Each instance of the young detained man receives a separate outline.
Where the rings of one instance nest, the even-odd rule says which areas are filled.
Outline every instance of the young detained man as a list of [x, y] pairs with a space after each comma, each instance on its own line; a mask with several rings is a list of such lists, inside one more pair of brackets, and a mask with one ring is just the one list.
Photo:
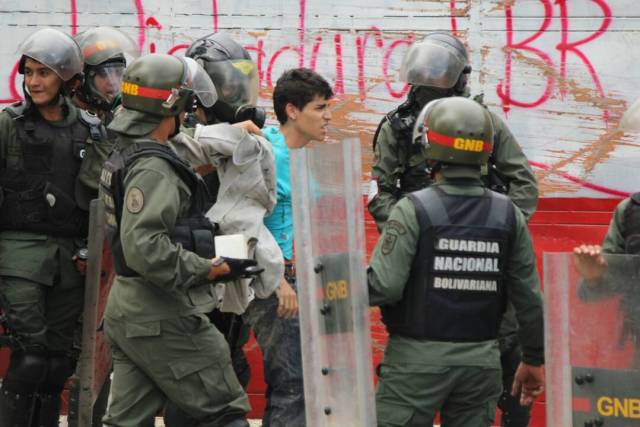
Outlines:
[[273, 427], [284, 426], [305, 426], [304, 394], [299, 320], [296, 314], [298, 306], [297, 302], [295, 274], [293, 260], [293, 221], [289, 156], [289, 150], [303, 147], [313, 140], [322, 141], [327, 137], [327, 127], [331, 118], [328, 101], [334, 96], [331, 87], [323, 77], [309, 69], [299, 68], [286, 71], [277, 81], [273, 94], [274, 109], [281, 129], [268, 128], [263, 131], [264, 135], [272, 144], [276, 162], [277, 188], [277, 202], [270, 216], [265, 218], [265, 223], [279, 244], [285, 259], [285, 276], [275, 294], [264, 300], [253, 300], [243, 318], [253, 329], [264, 356], [265, 378], [267, 385], [267, 404], [263, 418], [263, 424]]

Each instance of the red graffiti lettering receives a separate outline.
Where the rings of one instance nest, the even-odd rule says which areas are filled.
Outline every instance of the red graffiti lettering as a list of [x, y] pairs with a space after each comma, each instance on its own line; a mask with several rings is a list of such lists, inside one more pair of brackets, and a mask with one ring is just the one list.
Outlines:
[[76, 0], [71, 0], [70, 2], [71, 14], [71, 35], [74, 36], [77, 34], [77, 16], [78, 14], [77, 9], [77, 5]]
[[212, 0], [212, 10], [213, 30], [214, 32], [218, 32], [218, 9], [217, 0]]
[[408, 84], [405, 83], [400, 91], [396, 91], [391, 85], [391, 82], [389, 76], [389, 61], [392, 54], [396, 47], [403, 45], [411, 45], [413, 42], [413, 35], [411, 35], [406, 38], [392, 42], [387, 50], [384, 55], [383, 64], [383, 75], [386, 86], [391, 96], [395, 98], [402, 98], [407, 92], [409, 88]]
[[142, 4], [142, 0], [134, 0], [134, 2], [138, 24], [138, 46], [141, 53], [143, 52], [144, 46], [146, 42], [145, 14], [143, 5]]
[[334, 91], [336, 95], [344, 95], [344, 84], [343, 67], [342, 44], [341, 34], [336, 34], [334, 37], [336, 60], [336, 79], [334, 87]]
[[18, 60], [14, 65], [11, 71], [8, 82], [10, 97], [4, 99], [0, 99], [0, 103], [12, 103], [23, 99], [19, 93], [16, 87], [16, 80], [20, 61]]
[[530, 108], [538, 106], [548, 100], [551, 95], [554, 84], [554, 77], [549, 73], [547, 73], [547, 82], [543, 94], [536, 100], [532, 102], [525, 102], [516, 100], [511, 97], [512, 59], [513, 52], [517, 50], [522, 50], [530, 52], [542, 59], [547, 67], [553, 68], [553, 62], [547, 53], [529, 45], [541, 36], [546, 31], [550, 24], [552, 19], [552, 6], [549, 0], [540, 0], [544, 7], [544, 19], [538, 31], [531, 36], [518, 43], [514, 43], [513, 38], [513, 16], [512, 7], [508, 2], [505, 6], [506, 24], [506, 32], [507, 42], [505, 48], [505, 75], [504, 82], [500, 81], [497, 87], [497, 94], [502, 99], [504, 113], [510, 111], [510, 105], [515, 105], [521, 107]]
[[[159, 23], [155, 17], [151, 16], [146, 19], [145, 24], [146, 28], [156, 28], [159, 32], [163, 28], [161, 24]], [[155, 53], [156, 51], [156, 46], [154, 42], [151, 42], [149, 46], [149, 52], [151, 53]]]
[[457, 36], [458, 35], [457, 24], [457, 20], [456, 15], [457, 17], [456, 4], [456, 0], [450, 0], [450, 7], [451, 21], [451, 25], [452, 33]]
[[317, 59], [321, 43], [323, 39], [322, 36], [317, 35], [314, 41], [314, 43], [312, 49], [312, 53], [309, 66], [312, 70], [316, 71]]
[[[586, 44], [601, 36], [606, 32], [612, 21], [612, 13], [610, 8], [604, 0], [591, 0], [599, 6], [603, 12], [603, 19], [599, 28], [592, 34], [580, 40], [573, 42], [568, 42], [569, 34], [569, 18], [566, 0], [556, 0], [556, 4], [558, 4], [560, 9], [561, 27], [561, 41], [556, 47], [560, 52], [561, 57], [560, 64], [560, 74], [562, 81], [560, 88], [561, 95], [564, 99], [566, 95], [566, 85], [567, 69], [566, 64], [567, 56], [567, 52], [572, 52], [584, 63], [595, 85], [597, 94], [602, 97], [606, 96], [599, 78], [591, 62], [583, 52], [578, 47]], [[603, 113], [604, 121], [608, 124], [609, 112], [605, 107]]]
[[384, 45], [381, 32], [377, 27], [373, 27], [370, 31], [364, 33], [363, 37], [359, 34], [356, 38], [357, 65], [358, 73], [358, 82], [359, 96], [361, 101], [366, 100], [366, 91], [364, 71], [364, 60], [366, 45], [370, 35], [373, 35], [377, 49], [382, 49]]
[[258, 72], [259, 83], [259, 87], [262, 88], [262, 83], [264, 79], [263, 60], [266, 56], [266, 53], [264, 49], [264, 40], [258, 40], [255, 46], [245, 46], [245, 49], [256, 52], [256, 60], [255, 60]]

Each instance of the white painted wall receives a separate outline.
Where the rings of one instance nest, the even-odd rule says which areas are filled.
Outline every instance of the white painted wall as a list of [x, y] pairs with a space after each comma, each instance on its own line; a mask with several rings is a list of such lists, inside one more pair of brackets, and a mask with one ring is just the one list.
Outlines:
[[640, 136], [622, 133], [616, 128], [624, 111], [640, 94], [640, 3], [636, 0], [209, 0], [159, 1], [141, 0], [1, 0], [0, 5], [0, 100], [5, 104], [21, 92], [21, 77], [12, 77], [19, 42], [38, 28], [50, 26], [73, 33], [98, 25], [113, 25], [132, 35], [143, 51], [183, 53], [181, 46], [216, 29], [230, 32], [239, 41], [250, 48], [261, 68], [262, 104], [270, 106], [271, 85], [284, 69], [301, 65], [314, 67], [333, 83], [339, 95], [334, 110], [335, 136], [358, 135], [364, 144], [364, 170], [369, 173], [371, 160], [370, 140], [380, 117], [402, 100], [404, 85], [396, 79], [399, 64], [408, 42], [430, 31], [455, 29], [469, 44], [473, 62], [472, 92], [485, 94], [485, 100], [493, 110], [502, 114], [535, 166], [544, 195], [610, 197], [639, 189], [635, 167], [640, 164]]

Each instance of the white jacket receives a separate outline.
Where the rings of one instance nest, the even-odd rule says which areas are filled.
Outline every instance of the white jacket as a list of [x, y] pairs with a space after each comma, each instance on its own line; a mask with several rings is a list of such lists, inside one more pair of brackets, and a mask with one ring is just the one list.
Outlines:
[[[255, 259], [260, 267], [266, 269], [251, 283], [257, 298], [266, 298], [272, 294], [278, 286], [284, 273], [283, 255], [276, 241], [264, 224], [263, 219], [266, 214], [270, 213], [276, 203], [276, 186], [275, 163], [271, 145], [266, 139], [227, 124], [220, 124], [208, 126], [197, 126], [193, 139], [182, 132], [169, 143], [179, 155], [188, 161], [197, 169], [211, 165], [216, 167], [220, 183], [216, 204], [205, 215], [219, 226], [222, 234], [242, 234], [249, 246], [249, 257]], [[248, 286], [249, 281], [244, 280], [225, 287], [221, 310], [241, 314], [252, 299], [252, 293]]]

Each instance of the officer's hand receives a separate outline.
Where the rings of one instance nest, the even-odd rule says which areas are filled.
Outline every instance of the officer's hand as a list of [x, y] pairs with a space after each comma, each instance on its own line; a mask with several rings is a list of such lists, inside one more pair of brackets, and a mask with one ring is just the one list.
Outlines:
[[297, 296], [296, 292], [286, 280], [283, 277], [280, 282], [280, 285], [276, 292], [278, 299], [279, 304], [277, 310], [277, 315], [284, 318], [291, 318], [295, 316], [297, 312], [298, 307]]
[[222, 282], [233, 281], [242, 278], [249, 278], [259, 274], [265, 270], [258, 266], [255, 260], [249, 259], [243, 259], [223, 257], [217, 257], [212, 260], [212, 266], [207, 279], [217, 282]]
[[606, 261], [602, 254], [602, 248], [598, 245], [580, 245], [582, 246], [575, 247], [573, 251], [574, 255], [575, 267], [580, 276], [585, 280], [587, 285], [596, 286], [606, 271], [607, 265]]
[[525, 406], [531, 405], [535, 400], [544, 390], [545, 379], [544, 378], [544, 366], [533, 366], [521, 362], [515, 374], [511, 392], [511, 396], [518, 397], [520, 394], [520, 405]]
[[263, 136], [263, 135], [260, 129], [254, 122], [250, 120], [246, 120], [246, 121], [235, 123], [232, 126], [242, 129], [248, 132], [248, 133]]

